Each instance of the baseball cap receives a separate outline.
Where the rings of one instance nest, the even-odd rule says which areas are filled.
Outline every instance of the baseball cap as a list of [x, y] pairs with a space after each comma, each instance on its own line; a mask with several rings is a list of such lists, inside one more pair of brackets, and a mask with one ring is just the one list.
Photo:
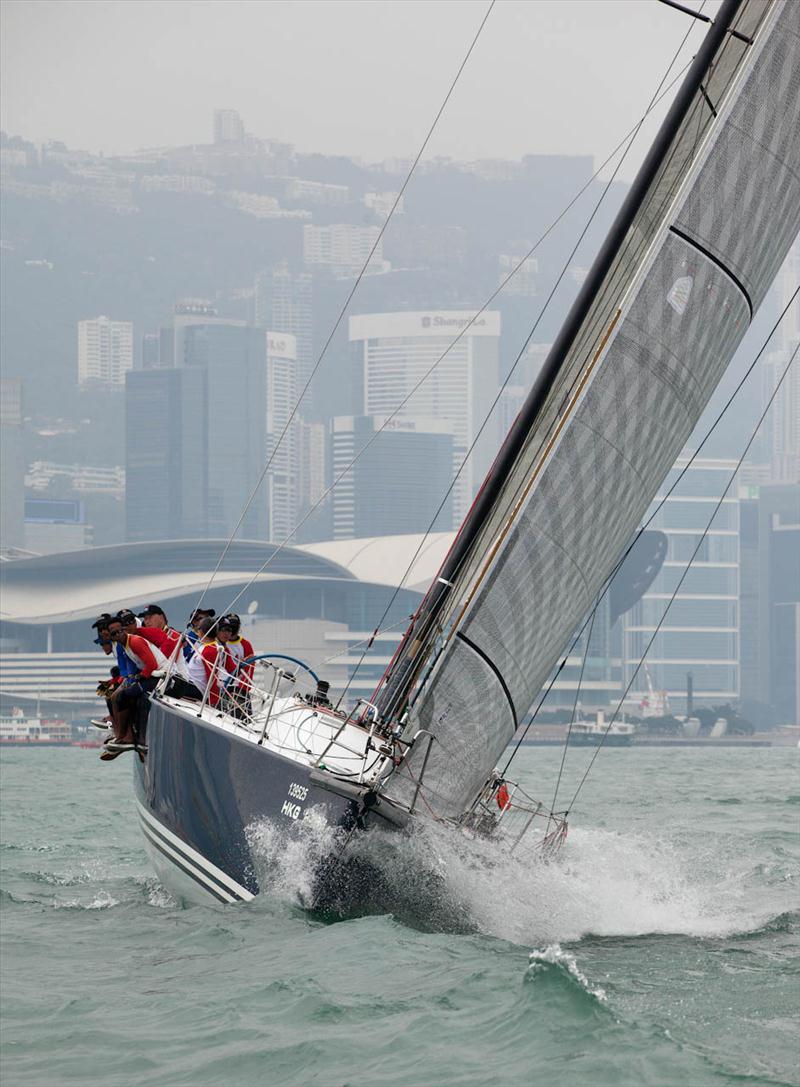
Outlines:
[[216, 613], [214, 609], [205, 609], [197, 608], [190, 614], [189, 621], [191, 622], [200, 617], [214, 617]]
[[166, 614], [160, 606], [156, 604], [148, 604], [141, 613], [137, 616], [142, 619], [152, 615], [160, 615], [166, 619]]

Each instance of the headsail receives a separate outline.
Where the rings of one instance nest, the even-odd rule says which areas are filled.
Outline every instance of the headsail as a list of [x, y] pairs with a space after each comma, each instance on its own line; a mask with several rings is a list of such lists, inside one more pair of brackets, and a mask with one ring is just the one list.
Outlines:
[[390, 718], [411, 698], [407, 735], [425, 728], [435, 739], [415, 748], [386, 785], [387, 796], [409, 803], [423, 767], [425, 803], [438, 815], [455, 818], [470, 804], [626, 546], [657, 489], [692, 430], [769, 287], [800, 225], [800, 6], [792, 0], [725, 0], [530, 396], [377, 696], [380, 710]]

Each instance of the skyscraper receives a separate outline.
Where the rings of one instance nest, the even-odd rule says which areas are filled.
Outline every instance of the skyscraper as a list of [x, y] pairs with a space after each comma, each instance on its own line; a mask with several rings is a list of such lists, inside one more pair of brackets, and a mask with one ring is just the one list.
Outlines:
[[332, 493], [333, 539], [427, 532], [439, 507], [443, 503], [432, 531], [446, 531], [452, 527], [452, 493], [446, 494], [452, 478], [453, 437], [447, 424], [431, 419], [387, 419], [379, 416], [335, 417], [331, 423], [331, 483], [338, 479], [385, 423], [385, 428], [337, 484]]
[[800, 484], [777, 484], [753, 488], [741, 502], [741, 693], [746, 712], [755, 716], [768, 712], [776, 724], [800, 724]]
[[[240, 322], [217, 319], [208, 323], [189, 324], [183, 330], [183, 351], [179, 365], [204, 371], [206, 380], [205, 426], [206, 438], [208, 532], [211, 537], [227, 538], [235, 529], [240, 516], [260, 478], [266, 458], [266, 339], [264, 331]], [[266, 499], [261, 491], [251, 503], [238, 532], [238, 538], [266, 539]]]
[[146, 333], [142, 338], [142, 369], [153, 369], [160, 367], [160, 337], [159, 333]]
[[[255, 290], [255, 323], [262, 328], [291, 335], [296, 340], [296, 379], [298, 396], [308, 380], [314, 366], [313, 321], [313, 278], [310, 273], [293, 273], [285, 262], [274, 268], [262, 272], [256, 277]], [[310, 403], [304, 402], [307, 412], [310, 408]]]
[[126, 538], [131, 541], [144, 540], [205, 538], [208, 534], [207, 504], [208, 488], [208, 437], [206, 425], [206, 373], [201, 369], [156, 368], [128, 373], [126, 385]]
[[267, 331], [266, 421], [267, 459], [270, 463], [265, 483], [268, 512], [268, 539], [280, 543], [289, 539], [294, 528], [297, 505], [297, 429], [294, 418], [290, 421], [296, 398], [295, 386], [296, 340], [291, 335]]
[[296, 511], [297, 531], [295, 538], [298, 542], [330, 538], [329, 500], [322, 501], [327, 485], [328, 443], [327, 426], [318, 422], [308, 422], [298, 417], [295, 429], [297, 456], [296, 462], [298, 502]]
[[[739, 498], [729, 493], [721, 505], [647, 655], [647, 662], [656, 688], [667, 692], [673, 712], [684, 712], [687, 672], [693, 673], [695, 700], [709, 704], [727, 703], [739, 697]], [[698, 457], [651, 523], [668, 537], [668, 552], [661, 570], [644, 596], [623, 618], [623, 681], [627, 685], [658, 625], [735, 467], [735, 461]], [[670, 472], [654, 502], [659, 502], [688, 461], [682, 456]], [[646, 693], [646, 675], [642, 669], [633, 683], [632, 696]]]
[[[363, 377], [363, 414], [389, 416], [399, 407], [398, 420], [433, 419], [448, 426], [453, 436], [453, 475], [474, 441], [476, 445], [455, 485], [453, 514], [457, 524], [463, 519], [497, 449], [497, 432], [493, 425], [480, 430], [491, 408], [498, 386], [498, 343], [500, 332], [500, 314], [494, 311], [482, 313], [468, 329], [473, 311], [444, 311], [372, 314], [349, 318], [349, 337], [357, 353]], [[465, 333], [453, 344], [459, 332]]]
[[125, 382], [125, 374], [133, 368], [133, 326], [131, 322], [110, 320], [106, 315], [78, 322], [78, 379], [80, 384], [97, 383], [122, 386]]

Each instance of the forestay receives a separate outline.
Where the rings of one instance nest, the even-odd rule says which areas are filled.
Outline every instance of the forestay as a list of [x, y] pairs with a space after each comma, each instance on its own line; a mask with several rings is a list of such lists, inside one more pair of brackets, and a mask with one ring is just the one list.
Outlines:
[[[435, 739], [417, 744], [385, 788], [390, 797], [409, 804], [425, 761], [422, 797], [433, 814], [456, 818], [469, 806], [620, 557], [659, 486], [689, 436], [800, 228], [800, 4], [793, 0], [726, 0], [700, 52], [545, 368], [486, 483], [480, 524], [465, 522], [452, 560], [427, 596], [437, 604], [435, 622], [408, 638], [383, 691], [391, 690], [392, 677], [414, 675], [417, 687], [400, 692], [412, 700], [406, 736], [427, 729]], [[436, 636], [442, 641], [432, 669], [422, 675]]]

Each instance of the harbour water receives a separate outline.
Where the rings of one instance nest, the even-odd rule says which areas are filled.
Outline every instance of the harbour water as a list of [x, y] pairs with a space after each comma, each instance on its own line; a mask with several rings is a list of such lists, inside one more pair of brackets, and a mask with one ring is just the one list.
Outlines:
[[[156, 1085], [326, 1085], [481, 1087], [486, 1084], [614, 1087], [799, 1084], [797, 1017], [800, 986], [800, 789], [797, 749], [633, 749], [602, 751], [571, 816], [570, 836], [556, 864], [511, 860], [498, 865], [489, 851], [440, 833], [394, 845], [391, 862], [405, 883], [423, 856], [434, 868], [458, 924], [403, 911], [333, 921], [307, 915], [296, 904], [309, 873], [303, 849], [293, 850], [265, 896], [238, 907], [186, 907], [172, 900], [152, 874], [136, 821], [125, 759], [102, 766], [93, 752], [78, 749], [2, 752], [2, 1074], [6, 1086], [51, 1084]], [[514, 767], [528, 789], [550, 801], [561, 751], [526, 747]], [[570, 751], [558, 802], [565, 806], [593, 751]]]

